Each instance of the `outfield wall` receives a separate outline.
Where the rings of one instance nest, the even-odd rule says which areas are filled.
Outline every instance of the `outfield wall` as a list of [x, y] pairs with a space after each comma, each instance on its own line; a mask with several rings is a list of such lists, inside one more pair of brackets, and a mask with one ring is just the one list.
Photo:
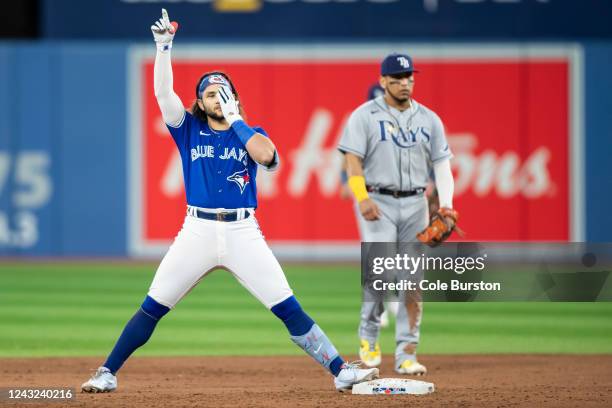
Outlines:
[[[264, 231], [279, 254], [287, 258], [353, 256], [357, 237], [350, 202], [337, 199], [333, 158], [314, 168], [305, 182], [294, 170], [331, 153], [344, 116], [363, 99], [370, 78], [376, 79], [376, 61], [390, 49], [408, 47], [436, 80], [423, 76], [416, 93], [441, 114], [457, 143], [471, 142], [462, 123], [474, 123], [481, 156], [489, 151], [481, 144], [490, 140], [493, 157], [506, 158], [506, 167], [512, 169], [513, 160], [526, 164], [527, 181], [548, 176], [546, 194], [534, 196], [535, 187], [513, 195], [511, 187], [470, 184], [456, 202], [474, 239], [567, 240], [609, 241], [604, 232], [612, 227], [607, 205], [612, 195], [610, 126], [612, 43], [603, 42], [581, 44], [510, 44], [481, 46], [477, 44], [353, 44], [345, 46], [278, 46], [272, 54], [269, 47], [250, 45], [176, 47], [179, 95], [189, 102], [193, 80], [208, 63], [203, 57], [215, 54], [214, 65], [223, 65], [235, 72], [252, 117], [261, 118], [285, 152], [284, 171], [277, 176], [281, 183], [258, 179], [262, 208], [259, 215]], [[154, 48], [149, 43], [139, 46], [103, 42], [91, 44], [49, 42], [44, 44], [0, 43], [0, 221], [0, 255], [89, 256], [157, 256], [163, 252], [180, 222], [182, 207], [180, 188], [172, 171], [171, 142], [156, 125], [156, 110], [147, 85]], [[497, 116], [498, 109], [477, 107], [478, 95], [470, 95], [475, 88], [462, 89], [448, 84], [456, 80], [451, 71], [459, 61], [466, 74], [479, 76], [488, 89], [495, 89], [517, 101], [526, 101], [511, 117]], [[273, 101], [284, 100], [284, 78], [301, 75], [301, 89], [318, 89], [313, 95], [297, 94], [305, 107], [294, 111], [299, 130], [291, 134], [281, 112], [258, 102], [268, 100], [264, 84], [274, 81]], [[333, 96], [326, 108], [330, 74], [341, 82], [347, 65], [362, 83]], [[329, 137], [311, 157], [304, 145], [313, 126], [325, 126], [329, 121]], [[521, 90], [495, 82], [496, 69], [508, 69]], [[543, 174], [532, 155], [541, 142], [551, 164]], [[551, 82], [550, 103], [546, 102], [547, 89], [537, 86], [556, 74], [561, 79], [561, 89]], [[165, 180], [171, 198], [155, 194], [154, 182]], [[488, 127], [501, 120], [500, 130], [511, 136], [497, 138]], [[462, 96], [476, 109], [466, 109], [455, 101]], [[551, 115], [540, 121], [533, 117], [533, 111]], [[459, 153], [464, 169], [472, 162]], [[502, 225], [499, 235], [491, 235], [496, 223]], [[497, 66], [500, 48], [505, 66]], [[504, 217], [519, 219], [504, 226]], [[452, 146], [457, 153], [466, 145]], [[330, 228], [339, 219], [341, 228]], [[481, 157], [480, 167], [489, 163]]]
[[36, 45], [6, 44], [0, 46], [0, 81], [3, 90], [0, 94], [0, 236], [0, 252], [11, 255], [107, 255], [120, 256], [126, 254], [126, 113], [125, 92], [126, 86], [125, 47], [112, 45], [62, 45], [58, 44]]

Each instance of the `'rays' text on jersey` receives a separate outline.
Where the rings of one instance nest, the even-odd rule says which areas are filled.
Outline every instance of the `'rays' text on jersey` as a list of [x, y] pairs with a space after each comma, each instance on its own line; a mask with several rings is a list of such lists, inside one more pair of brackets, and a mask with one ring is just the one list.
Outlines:
[[[224, 160], [233, 159], [240, 162], [246, 166], [247, 164], [247, 151], [243, 149], [229, 148], [226, 147], [221, 155], [218, 156], [218, 159]], [[214, 146], [208, 145], [198, 145], [191, 149], [191, 158], [192, 162], [200, 158], [214, 158], [215, 156]]]
[[404, 148], [409, 147], [417, 143], [426, 143], [430, 141], [431, 137], [431, 131], [429, 128], [420, 126], [415, 129], [405, 129], [399, 128], [391, 121], [383, 120], [379, 121], [380, 129], [380, 141], [382, 142], [388, 140], [389, 134], [394, 143], [399, 147]]

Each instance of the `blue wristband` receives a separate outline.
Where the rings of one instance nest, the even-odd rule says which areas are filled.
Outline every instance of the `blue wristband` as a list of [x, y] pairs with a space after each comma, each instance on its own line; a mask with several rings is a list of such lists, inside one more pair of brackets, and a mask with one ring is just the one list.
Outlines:
[[243, 120], [238, 120], [233, 122], [231, 126], [233, 128], [241, 142], [243, 143], [245, 147], [249, 139], [254, 136], [257, 132], [246, 124]]

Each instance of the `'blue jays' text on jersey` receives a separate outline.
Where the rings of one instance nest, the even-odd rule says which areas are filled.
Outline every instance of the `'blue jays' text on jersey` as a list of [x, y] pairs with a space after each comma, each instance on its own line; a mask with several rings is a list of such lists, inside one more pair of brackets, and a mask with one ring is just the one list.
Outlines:
[[[225, 131], [212, 130], [207, 123], [199, 120], [187, 111], [182, 122], [178, 127], [167, 126], [180, 152], [186, 193], [187, 204], [193, 206], [204, 208], [224, 208], [228, 209], [257, 207], [256, 181], [257, 164], [248, 154], [246, 149], [232, 128]], [[256, 132], [268, 136], [262, 128], [253, 127]]]

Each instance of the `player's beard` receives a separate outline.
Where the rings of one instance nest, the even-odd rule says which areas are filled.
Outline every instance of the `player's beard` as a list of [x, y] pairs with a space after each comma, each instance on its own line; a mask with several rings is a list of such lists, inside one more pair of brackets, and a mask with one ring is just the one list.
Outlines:
[[388, 92], [388, 93], [393, 100], [399, 105], [402, 105], [407, 104], [410, 99], [410, 93], [407, 94], [407, 96], [397, 96], [390, 92]]
[[204, 105], [204, 110], [207, 116], [211, 119], [215, 121], [221, 122], [222, 121], [225, 119], [223, 115], [217, 114], [212, 108], [212, 110], [205, 106]]

